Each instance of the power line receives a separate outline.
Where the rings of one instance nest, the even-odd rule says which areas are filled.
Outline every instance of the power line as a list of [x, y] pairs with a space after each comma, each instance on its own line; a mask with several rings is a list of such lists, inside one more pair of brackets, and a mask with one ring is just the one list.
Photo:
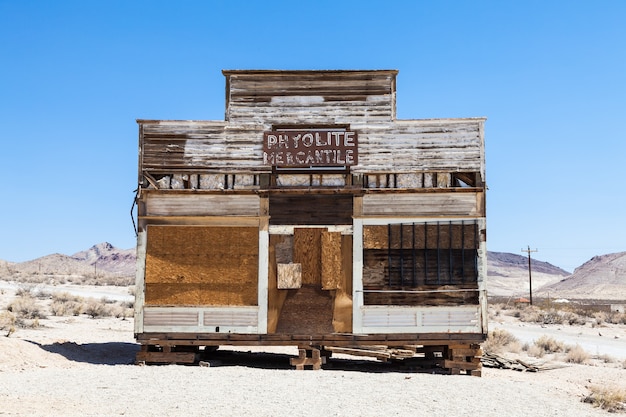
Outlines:
[[522, 252], [526, 252], [528, 256], [528, 263], [529, 283], [530, 301], [530, 305], [533, 305], [532, 288], [532, 284], [531, 263], [531, 252], [538, 252], [538, 249], [531, 250], [529, 245], [526, 249], [521, 249]]

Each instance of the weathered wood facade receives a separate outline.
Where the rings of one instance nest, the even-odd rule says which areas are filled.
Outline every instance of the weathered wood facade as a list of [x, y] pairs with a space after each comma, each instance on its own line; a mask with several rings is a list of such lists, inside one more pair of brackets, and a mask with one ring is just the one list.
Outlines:
[[[285, 344], [317, 346], [434, 345], [469, 349], [484, 340], [487, 330], [486, 289], [484, 118], [411, 120], [396, 120], [396, 70], [372, 71], [226, 71], [226, 109], [224, 121], [139, 120], [138, 262], [135, 334], [147, 352], [151, 346], [164, 346], [168, 354], [180, 346], [208, 346], [224, 344]], [[456, 363], [453, 369], [476, 369]]]

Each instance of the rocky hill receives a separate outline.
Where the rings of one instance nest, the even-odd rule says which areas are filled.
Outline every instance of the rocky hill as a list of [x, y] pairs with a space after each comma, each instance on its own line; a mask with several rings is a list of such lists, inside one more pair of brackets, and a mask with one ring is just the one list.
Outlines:
[[538, 296], [557, 298], [619, 300], [626, 301], [626, 252], [618, 252], [594, 257], [583, 265], [575, 269], [574, 273], [564, 279], [541, 288], [536, 292]]
[[[529, 293], [529, 285], [528, 258], [517, 254], [498, 252], [488, 252], [487, 290], [489, 296], [512, 296], [517, 297], [521, 296], [528, 297]], [[538, 288], [555, 283], [570, 275], [570, 273], [549, 263], [532, 259], [531, 264], [533, 296]]]
[[79, 252], [73, 255], [53, 254], [28, 261], [19, 263], [13, 263], [0, 261], [0, 279], [30, 282], [38, 282], [55, 281], [97, 284], [101, 283], [114, 284], [120, 282], [126, 285], [133, 281], [135, 273], [135, 248], [123, 250], [116, 248], [107, 241], [93, 246], [87, 250]]

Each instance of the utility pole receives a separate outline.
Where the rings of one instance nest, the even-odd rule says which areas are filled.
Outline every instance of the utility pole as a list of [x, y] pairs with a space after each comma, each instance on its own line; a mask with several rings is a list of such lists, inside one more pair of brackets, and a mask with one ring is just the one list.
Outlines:
[[528, 266], [529, 280], [530, 300], [530, 305], [533, 305], [532, 288], [532, 284], [531, 263], [531, 252], [538, 252], [538, 250], [537, 249], [531, 250], [529, 245], [526, 249], [521, 249], [522, 252], [526, 252], [528, 255]]

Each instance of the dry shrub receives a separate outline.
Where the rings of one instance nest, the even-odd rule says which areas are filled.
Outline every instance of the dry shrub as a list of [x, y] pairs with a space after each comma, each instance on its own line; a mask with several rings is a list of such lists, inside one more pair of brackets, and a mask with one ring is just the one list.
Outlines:
[[91, 299], [87, 300], [84, 306], [83, 312], [93, 318], [104, 317], [108, 317], [125, 318], [133, 315], [133, 308], [128, 308], [125, 302], [118, 303], [114, 301], [104, 298], [100, 300]]
[[618, 412], [626, 410], [626, 390], [617, 387], [593, 386], [589, 388], [591, 392], [590, 394], [582, 399], [583, 402], [592, 404], [596, 407], [599, 407], [610, 412]]
[[583, 364], [588, 362], [590, 358], [590, 354], [585, 351], [580, 345], [576, 344], [574, 347], [570, 346], [566, 348], [566, 354], [565, 358], [566, 362], [579, 364]]
[[563, 321], [569, 324], [570, 325], [585, 325], [587, 321], [586, 317], [578, 314], [574, 312], [563, 312], [562, 315]]
[[99, 301], [93, 299], [86, 302], [83, 312], [93, 318], [102, 317], [106, 317], [110, 316], [109, 311], [108, 305]]
[[523, 346], [523, 350], [530, 356], [540, 358], [544, 356], [545, 352], [544, 350], [535, 344], [530, 345], [526, 344]]
[[18, 297], [34, 297], [35, 293], [35, 287], [31, 285], [21, 285], [16, 289], [15, 296]]
[[50, 311], [53, 316], [76, 316], [80, 315], [83, 309], [83, 305], [82, 302], [70, 301], [64, 301], [66, 302], [58, 301], [53, 301], [50, 306]]
[[46, 318], [46, 315], [42, 307], [38, 304], [36, 299], [29, 295], [25, 295], [14, 299], [8, 306], [7, 310], [14, 313], [18, 320], [23, 319], [33, 319]]
[[600, 354], [596, 357], [604, 363], [615, 363], [616, 361], [617, 360], [613, 357], [607, 354]]
[[483, 344], [483, 349], [488, 352], [502, 352], [506, 348], [510, 351], [519, 351], [519, 340], [511, 333], [506, 330], [502, 329], [496, 329], [490, 332], [489, 332], [487, 340]]
[[15, 330], [16, 320], [16, 316], [12, 313], [8, 311], [2, 311], [0, 314], [0, 331], [6, 331], [6, 337], [9, 337]]
[[555, 353], [562, 352], [566, 349], [564, 343], [546, 335], [542, 335], [541, 337], [534, 342], [534, 345], [541, 349], [545, 353]]
[[79, 296], [73, 295], [67, 292], [60, 292], [52, 295], [52, 302], [50, 306], [50, 310], [52, 315], [57, 316], [68, 316], [70, 315], [77, 316], [82, 313], [84, 299]]

